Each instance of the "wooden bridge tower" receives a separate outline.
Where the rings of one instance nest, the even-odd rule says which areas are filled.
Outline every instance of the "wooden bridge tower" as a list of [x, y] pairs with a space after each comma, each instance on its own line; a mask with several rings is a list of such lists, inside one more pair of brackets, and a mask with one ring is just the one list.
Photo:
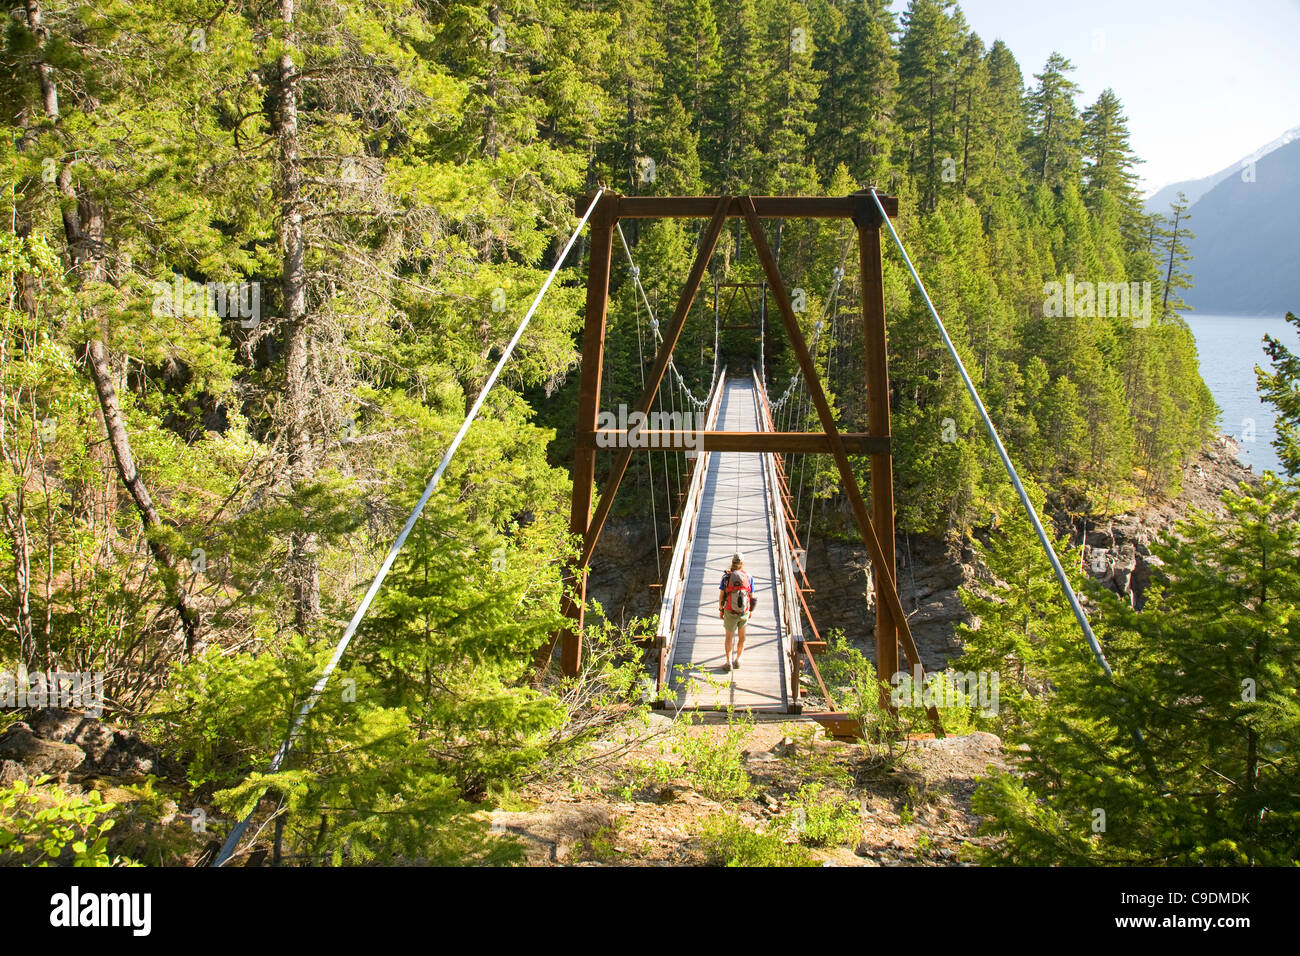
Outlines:
[[[636, 408], [648, 415], [726, 220], [742, 217], [765, 273], [768, 292], [777, 309], [819, 417], [822, 431], [805, 433], [704, 431], [698, 435], [698, 450], [787, 454], [814, 453], [832, 454], [873, 567], [877, 614], [875, 631], [877, 672], [886, 681], [898, 671], [900, 642], [911, 666], [920, 666], [919, 655], [898, 596], [888, 374], [880, 233], [883, 221], [869, 190], [842, 197], [626, 197], [606, 191], [592, 214], [570, 530], [583, 541], [581, 555], [569, 578], [577, 598], [564, 604], [572, 625], [559, 634], [563, 673], [573, 675], [580, 669], [587, 568], [634, 449], [614, 434], [597, 441], [611, 262], [615, 225], [622, 219], [705, 218], [709, 221]], [[840, 433], [760, 221], [773, 218], [844, 218], [852, 220], [858, 233], [862, 289], [862, 317], [869, 432]], [[600, 446], [617, 452], [597, 507], [593, 510], [596, 452]], [[869, 510], [847, 457], [851, 454], [870, 455], [871, 505]], [[663, 432], [658, 447], [686, 447], [681, 433]], [[880, 194], [881, 203], [890, 217], [897, 217], [897, 198]], [[591, 196], [577, 200], [579, 215], [590, 205]]]

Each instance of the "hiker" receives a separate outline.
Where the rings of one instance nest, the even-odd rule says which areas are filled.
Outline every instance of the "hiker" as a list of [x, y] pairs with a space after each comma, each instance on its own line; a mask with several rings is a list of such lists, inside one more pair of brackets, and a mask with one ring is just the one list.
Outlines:
[[[755, 605], [753, 590], [753, 578], [743, 569], [744, 557], [737, 551], [732, 557], [729, 570], [723, 574], [720, 586], [719, 611], [725, 627], [725, 652], [727, 660], [724, 666], [728, 669], [739, 669], [746, 638], [746, 625]], [[734, 658], [732, 654], [733, 633], [738, 636]]]

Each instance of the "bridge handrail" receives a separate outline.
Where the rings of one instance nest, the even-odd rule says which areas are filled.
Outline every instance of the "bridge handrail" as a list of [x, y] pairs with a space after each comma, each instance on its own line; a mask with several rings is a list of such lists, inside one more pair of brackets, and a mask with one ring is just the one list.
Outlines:
[[[701, 450], [686, 493], [672, 559], [664, 585], [656, 636], [660, 649], [658, 684], [661, 693], [669, 680], [676, 628], [681, 611], [680, 597], [689, 572], [690, 559], [704, 483], [711, 455]], [[724, 389], [726, 371], [725, 366], [718, 374], [708, 401], [703, 430], [712, 430], [716, 422]]]
[[[779, 580], [774, 583], [774, 592], [780, 596], [780, 612], [784, 632], [791, 642], [784, 649], [783, 659], [790, 699], [797, 702], [798, 690], [793, 684], [795, 671], [794, 660], [801, 651], [804, 638], [799, 610], [799, 596], [795, 590], [797, 586], [791, 556], [791, 544], [783, 517], [784, 512], [773, 454], [763, 454], [763, 464], [768, 494], [770, 512], [777, 536], [777, 555], [776, 568]], [[772, 431], [773, 424], [763, 383], [755, 372], [754, 378], [765, 428]]]

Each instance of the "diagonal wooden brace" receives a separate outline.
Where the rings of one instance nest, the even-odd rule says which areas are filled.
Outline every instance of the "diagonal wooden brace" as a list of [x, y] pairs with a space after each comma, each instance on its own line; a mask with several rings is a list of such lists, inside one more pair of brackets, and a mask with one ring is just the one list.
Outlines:
[[[923, 666], [898, 594], [896, 583], [889, 571], [889, 564], [866, 507], [816, 370], [815, 365], [797, 321], [776, 262], [763, 233], [761, 223], [751, 197], [740, 197], [740, 205], [750, 237], [767, 276], [769, 288], [775, 300], [823, 429], [828, 437], [841, 480], [877, 575], [884, 577], [885, 586], [881, 592], [897, 625], [901, 642], [912, 666], [923, 671]], [[937, 709], [932, 706], [926, 710], [940, 735]], [[878, 678], [888, 681], [893, 675], [878, 675]]]
[[[729, 197], [722, 197], [717, 202], [713, 216], [703, 234], [698, 253], [681, 293], [672, 318], [664, 334], [664, 339], [636, 409], [644, 416], [649, 414], [673, 352], [691, 309], [697, 292], [726, 220], [729, 201]], [[619, 486], [628, 466], [633, 449], [624, 446], [615, 459], [587, 533], [577, 568], [580, 572], [588, 566], [597, 541], [613, 504]]]

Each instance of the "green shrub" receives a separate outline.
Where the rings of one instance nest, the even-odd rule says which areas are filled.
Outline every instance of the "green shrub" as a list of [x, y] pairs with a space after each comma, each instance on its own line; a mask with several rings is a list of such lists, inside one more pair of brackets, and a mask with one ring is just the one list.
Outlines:
[[796, 795], [794, 808], [791, 812], [792, 824], [800, 842], [808, 846], [836, 846], [856, 841], [861, 831], [861, 823], [858, 805], [850, 796], [827, 791], [821, 783], [802, 786]]
[[[899, 756], [904, 749], [899, 743], [909, 733], [930, 731], [930, 722], [924, 709], [912, 706], [898, 707], [896, 714], [879, 704], [882, 684], [887, 691], [891, 689], [887, 681], [878, 679], [874, 665], [836, 629], [828, 633], [828, 651], [823, 655], [820, 669], [840, 708], [857, 720], [860, 735], [868, 742], [887, 745], [890, 757]], [[904, 690], [911, 685], [902, 683]]]
[[742, 745], [753, 729], [754, 723], [752, 717], [737, 717], [734, 713], [729, 715], [725, 731], [720, 734], [706, 733], [691, 734], [690, 729], [696, 718], [686, 717], [672, 749], [683, 761], [683, 773], [689, 786], [711, 798], [719, 800], [742, 800], [752, 795], [754, 787], [751, 779], [743, 764]]
[[106, 833], [116, 824], [110, 816], [116, 805], [103, 802], [99, 793], [93, 791], [84, 796], [71, 794], [56, 786], [45, 787], [49, 777], [43, 777], [30, 784], [19, 780], [0, 792], [0, 865], [36, 866], [69, 865], [80, 867], [135, 865], [132, 861], [119, 857], [108, 857]]
[[752, 829], [736, 818], [726, 814], [718, 814], [704, 820], [701, 829], [701, 838], [709, 863], [716, 865], [754, 867], [805, 867], [818, 865], [805, 848], [797, 844], [787, 844], [779, 833]]

